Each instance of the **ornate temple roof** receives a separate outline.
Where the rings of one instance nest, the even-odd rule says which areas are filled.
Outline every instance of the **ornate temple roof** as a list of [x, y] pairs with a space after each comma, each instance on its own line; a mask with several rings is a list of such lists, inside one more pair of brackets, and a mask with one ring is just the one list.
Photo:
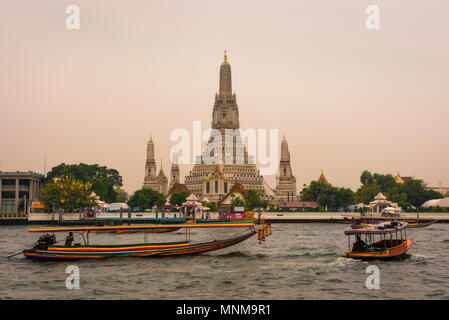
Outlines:
[[189, 190], [185, 184], [181, 184], [177, 182], [175, 182], [170, 189], [167, 194], [166, 197], [170, 197], [174, 192], [187, 191]]
[[329, 184], [329, 183], [325, 177], [323, 173], [323, 170], [321, 170], [321, 174], [318, 180], [319, 183], [324, 184]]
[[225, 194], [221, 200], [218, 202], [221, 203], [226, 199], [233, 194], [239, 193], [240, 194], [244, 196], [247, 194], [245, 189], [244, 186], [237, 181], [236, 181], [227, 194]]

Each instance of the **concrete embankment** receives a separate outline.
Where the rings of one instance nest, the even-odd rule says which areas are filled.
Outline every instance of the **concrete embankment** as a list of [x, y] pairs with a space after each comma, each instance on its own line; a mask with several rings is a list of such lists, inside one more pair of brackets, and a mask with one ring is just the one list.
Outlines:
[[[166, 213], [163, 217], [160, 212], [156, 217], [155, 213], [146, 212], [142, 213], [136, 212], [132, 212], [130, 218], [126, 212], [120, 216], [120, 213], [100, 213], [97, 219], [86, 218], [77, 213], [64, 213], [60, 221], [58, 214], [37, 213], [31, 214], [27, 217], [2, 217], [0, 220], [0, 225], [24, 225], [28, 224], [43, 225], [92, 225], [111, 224], [134, 223], [150, 224], [157, 223], [174, 223], [175, 220], [183, 220], [173, 213]], [[360, 215], [356, 213], [324, 212], [284, 212], [280, 213], [274, 212], [267, 212], [261, 214], [259, 222], [258, 218], [258, 213], [254, 213], [254, 222], [258, 222], [282, 223], [286, 224], [297, 223], [351, 223], [353, 219], [341, 215]], [[439, 219], [438, 223], [449, 223], [449, 213], [402, 213], [401, 216], [411, 219]], [[209, 219], [213, 221], [218, 221], [218, 213], [211, 213]], [[203, 221], [200, 216], [198, 221]], [[178, 223], [182, 221], [175, 221]]]
[[[353, 215], [358, 216], [358, 213], [323, 212], [318, 213], [316, 212], [292, 213], [273, 213], [270, 212], [264, 213], [260, 216], [261, 222], [280, 223], [351, 223], [352, 219], [342, 215]], [[402, 213], [401, 216], [410, 219], [439, 219], [438, 223], [449, 223], [449, 213]], [[258, 217], [255, 213], [255, 220], [258, 221]]]

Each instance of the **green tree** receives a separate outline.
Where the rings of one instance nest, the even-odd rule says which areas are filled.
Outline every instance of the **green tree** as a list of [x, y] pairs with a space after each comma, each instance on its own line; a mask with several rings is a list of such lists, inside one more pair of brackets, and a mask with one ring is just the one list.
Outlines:
[[127, 204], [134, 208], [139, 208], [143, 210], [152, 208], [156, 206], [160, 207], [165, 204], [165, 197], [160, 193], [154, 190], [149, 188], [143, 187], [142, 189], [138, 190], [133, 194]]
[[92, 195], [92, 186], [89, 182], [85, 183], [74, 178], [74, 177], [70, 175], [59, 179], [56, 178], [52, 181], [46, 183], [43, 188], [40, 189], [39, 194], [39, 199], [44, 204], [47, 209], [63, 209], [67, 212], [71, 212], [76, 209], [86, 207], [92, 207], [95, 203], [95, 199]]
[[179, 191], [173, 192], [173, 193], [170, 198], [169, 203], [173, 206], [178, 205], [176, 206], [181, 206], [185, 201], [186, 203], [186, 199], [190, 194], [191, 192], [188, 190], [184, 190], [186, 191]]
[[231, 206], [234, 207], [244, 207], [245, 205], [244, 200], [240, 197], [236, 196], [233, 194], [231, 194]]
[[114, 189], [117, 195], [115, 201], [119, 203], [126, 203], [129, 199], [128, 193], [124, 190], [120, 188], [115, 188], [117, 189]]
[[71, 175], [77, 180], [81, 181], [84, 183], [91, 183], [93, 191], [104, 201], [109, 203], [116, 202], [117, 194], [116, 188], [121, 188], [123, 180], [118, 171], [114, 169], [108, 168], [105, 166], [99, 166], [98, 164], [90, 165], [82, 163], [68, 165], [63, 163], [54, 167], [53, 167], [46, 177], [45, 182], [49, 182], [56, 178], [60, 178]]
[[402, 184], [397, 183], [391, 174], [380, 174], [376, 173], [372, 174], [366, 170], [361, 173], [360, 180], [362, 185], [355, 194], [354, 199], [356, 203], [362, 202], [368, 205], [380, 191], [391, 201], [395, 202], [405, 210], [410, 210], [412, 206], [417, 207], [421, 206], [425, 201], [442, 197], [442, 195], [437, 192], [430, 190], [426, 190], [423, 180], [411, 179]]
[[423, 181], [418, 179], [410, 179], [401, 185], [401, 189], [407, 196], [407, 201], [411, 203], [414, 207], [418, 208], [425, 202], [432, 199], [438, 199], [443, 197], [440, 193], [430, 190], [425, 190], [425, 185]]
[[254, 209], [262, 206], [260, 195], [258, 191], [253, 189], [248, 189], [245, 196], [244, 197], [244, 203], [245, 211], [250, 211], [254, 210]]
[[372, 175], [368, 170], [364, 170], [361, 175], [360, 178], [360, 182], [361, 180], [362, 185], [371, 184], [374, 182], [374, 179]]
[[312, 181], [308, 187], [303, 188], [300, 194], [302, 201], [317, 201], [321, 207], [326, 207], [332, 210], [336, 210], [343, 207], [346, 207], [353, 203], [354, 199], [354, 193], [351, 189], [335, 187], [329, 184], [321, 183], [317, 181]]
[[218, 209], [217, 203], [213, 202], [204, 202], [206, 201], [202, 202], [202, 204], [204, 207], [208, 207], [209, 208], [211, 212], [216, 212]]

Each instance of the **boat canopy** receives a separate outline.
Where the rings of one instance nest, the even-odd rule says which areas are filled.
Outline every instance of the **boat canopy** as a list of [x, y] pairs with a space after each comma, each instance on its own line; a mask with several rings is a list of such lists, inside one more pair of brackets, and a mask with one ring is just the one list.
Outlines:
[[38, 229], [29, 229], [28, 232], [41, 232], [45, 233], [62, 232], [67, 232], [74, 231], [72, 232], [99, 231], [116, 231], [131, 230], [160, 229], [167, 229], [172, 228], [176, 229], [183, 228], [214, 228], [237, 227], [254, 227], [254, 221], [247, 221], [239, 222], [228, 222], [194, 223], [172, 224], [146, 225], [117, 226], [87, 227], [54, 228]]
[[351, 235], [372, 234], [385, 234], [397, 232], [402, 230], [405, 229], [408, 224], [409, 223], [403, 222], [383, 222], [376, 225], [374, 225], [364, 228], [345, 231], [344, 230], [345, 235]]
[[[382, 220], [417, 220], [417, 218], [396, 217], [389, 217], [371, 216], [367, 216], [353, 215], [341, 214], [341, 216], [346, 217], [357, 219], [364, 219], [373, 220], [377, 219]], [[425, 221], [427, 220], [431, 221], [436, 219], [428, 218], [421, 218], [421, 216], [418, 220], [422, 221], [421, 220]]]

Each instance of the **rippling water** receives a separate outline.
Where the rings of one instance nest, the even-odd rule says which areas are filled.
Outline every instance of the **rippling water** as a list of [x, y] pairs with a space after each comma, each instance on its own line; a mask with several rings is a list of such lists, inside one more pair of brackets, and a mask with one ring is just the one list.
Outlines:
[[[37, 234], [27, 233], [28, 226], [0, 226], [0, 299], [7, 299], [394, 299], [449, 299], [449, 232], [449, 225], [439, 224], [422, 229], [408, 230], [409, 237], [416, 240], [409, 251], [410, 257], [401, 261], [381, 261], [363, 262], [341, 257], [347, 248], [347, 240], [342, 232], [350, 226], [334, 224], [273, 224], [273, 233], [262, 245], [258, 245], [256, 236], [236, 246], [214, 252], [194, 256], [153, 258], [114, 258], [102, 260], [67, 262], [42, 262], [25, 260], [23, 254], [7, 260], [3, 257], [30, 246], [37, 239]], [[80, 268], [80, 290], [69, 290], [65, 288], [66, 266], [74, 264]], [[380, 290], [370, 290], [365, 287], [366, 269], [369, 264], [376, 264], [380, 270]], [[103, 244], [112, 241], [142, 242], [143, 235], [106, 235], [92, 235], [90, 239]], [[185, 240], [184, 232], [179, 231], [165, 234], [150, 235], [151, 242]], [[209, 240], [218, 234], [210, 230], [193, 231], [191, 238]]]

